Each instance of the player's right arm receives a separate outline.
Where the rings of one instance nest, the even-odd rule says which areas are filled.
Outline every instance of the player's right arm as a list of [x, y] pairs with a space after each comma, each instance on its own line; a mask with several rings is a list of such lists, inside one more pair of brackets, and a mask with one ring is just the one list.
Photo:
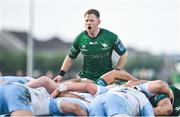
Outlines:
[[64, 61], [60, 69], [60, 71], [59, 75], [57, 75], [54, 79], [55, 82], [60, 82], [60, 81], [65, 74], [70, 69], [74, 62], [74, 60], [78, 55], [80, 52], [79, 44], [80, 36], [76, 36], [78, 37], [74, 40], [73, 45], [71, 48], [69, 53], [64, 60]]
[[74, 59], [72, 59], [67, 55], [61, 67], [60, 72], [53, 80], [56, 82], [60, 82], [62, 79], [62, 78], [69, 69], [70, 69], [74, 62]]

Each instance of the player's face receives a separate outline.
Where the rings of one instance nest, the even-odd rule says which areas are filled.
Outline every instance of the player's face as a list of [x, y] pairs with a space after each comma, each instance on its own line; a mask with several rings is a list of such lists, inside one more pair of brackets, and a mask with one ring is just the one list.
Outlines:
[[88, 33], [93, 33], [97, 31], [98, 27], [98, 26], [100, 23], [99, 17], [98, 19], [94, 14], [88, 14], [84, 17], [85, 19], [85, 29], [86, 29]]

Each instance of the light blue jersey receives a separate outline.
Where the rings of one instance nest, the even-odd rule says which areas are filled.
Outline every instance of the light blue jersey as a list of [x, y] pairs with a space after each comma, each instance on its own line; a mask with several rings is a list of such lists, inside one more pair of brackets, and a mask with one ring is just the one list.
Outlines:
[[90, 116], [107, 116], [120, 115], [139, 116], [154, 116], [153, 108], [150, 103], [148, 99], [145, 96], [145, 95], [140, 92], [136, 90], [131, 88], [120, 87], [116, 87], [109, 90], [109, 91], [104, 94], [100, 95], [96, 97], [95, 98], [90, 105], [90, 110], [89, 112]]
[[32, 111], [33, 109], [31, 105], [31, 99], [29, 91], [24, 87], [20, 85], [17, 85], [9, 83], [5, 83], [0, 85], [0, 114], [8, 114], [16, 110], [20, 110], [18, 109]]
[[148, 86], [149, 82], [145, 82], [147, 83], [143, 83], [136, 86], [134, 88], [146, 95], [147, 98], [149, 98], [155, 95], [156, 94], [151, 93], [148, 89]]
[[79, 99], [66, 97], [59, 97], [55, 99], [51, 98], [53, 99], [50, 99], [49, 109], [51, 110], [49, 110], [51, 114], [51, 115], [66, 116], [64, 115], [72, 116], [70, 115], [75, 116], [75, 114], [71, 113], [64, 113], [60, 107], [60, 105], [62, 101], [75, 103], [80, 105], [82, 108], [88, 112], [88, 108], [86, 107], [89, 107], [89, 103], [85, 101]]
[[0, 80], [8, 82], [15, 82], [24, 84], [28, 82], [33, 79], [34, 79], [34, 78], [26, 76], [2, 76], [1, 75]]
[[[33, 112], [34, 115], [69, 115], [69, 113], [63, 113], [60, 107], [61, 107], [60, 105], [62, 101], [73, 102], [78, 104], [83, 108], [86, 110], [87, 109], [85, 105], [90, 103], [77, 99], [65, 98], [61, 97], [56, 99], [50, 96], [46, 90], [44, 89], [46, 88], [40, 87], [35, 89], [27, 87], [25, 85], [15, 82], [4, 82], [0, 84], [0, 115], [7, 114], [9, 114], [14, 111], [19, 110], [27, 110]], [[89, 105], [87, 106], [88, 108], [89, 106]]]

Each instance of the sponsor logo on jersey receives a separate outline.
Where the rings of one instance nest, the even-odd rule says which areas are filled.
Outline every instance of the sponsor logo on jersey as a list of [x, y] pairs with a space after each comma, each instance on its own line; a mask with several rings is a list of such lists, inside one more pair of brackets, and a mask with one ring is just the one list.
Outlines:
[[119, 42], [118, 47], [120, 50], [121, 51], [123, 51], [125, 49], [122, 43], [120, 43]]
[[86, 55], [82, 54], [86, 57], [89, 57], [91, 59], [101, 59], [105, 58], [109, 56], [109, 52], [108, 52], [104, 54], [94, 54]]
[[115, 43], [117, 46], [118, 43], [122, 43], [121, 42], [119, 38], [117, 39], [116, 39]]
[[115, 41], [115, 45], [117, 45], [117, 46], [121, 52], [122, 51], [125, 49], [125, 48], [123, 44], [122, 43], [119, 38]]
[[95, 45], [99, 43], [96, 42], [89, 42], [89, 45]]

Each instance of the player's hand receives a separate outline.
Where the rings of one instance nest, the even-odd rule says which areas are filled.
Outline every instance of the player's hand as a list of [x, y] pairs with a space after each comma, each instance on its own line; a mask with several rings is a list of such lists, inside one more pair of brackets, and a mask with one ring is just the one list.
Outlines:
[[123, 85], [126, 87], [131, 87], [131, 88], [135, 86], [133, 80], [130, 80]]
[[58, 83], [62, 80], [62, 76], [58, 75], [53, 79], [53, 80]]

